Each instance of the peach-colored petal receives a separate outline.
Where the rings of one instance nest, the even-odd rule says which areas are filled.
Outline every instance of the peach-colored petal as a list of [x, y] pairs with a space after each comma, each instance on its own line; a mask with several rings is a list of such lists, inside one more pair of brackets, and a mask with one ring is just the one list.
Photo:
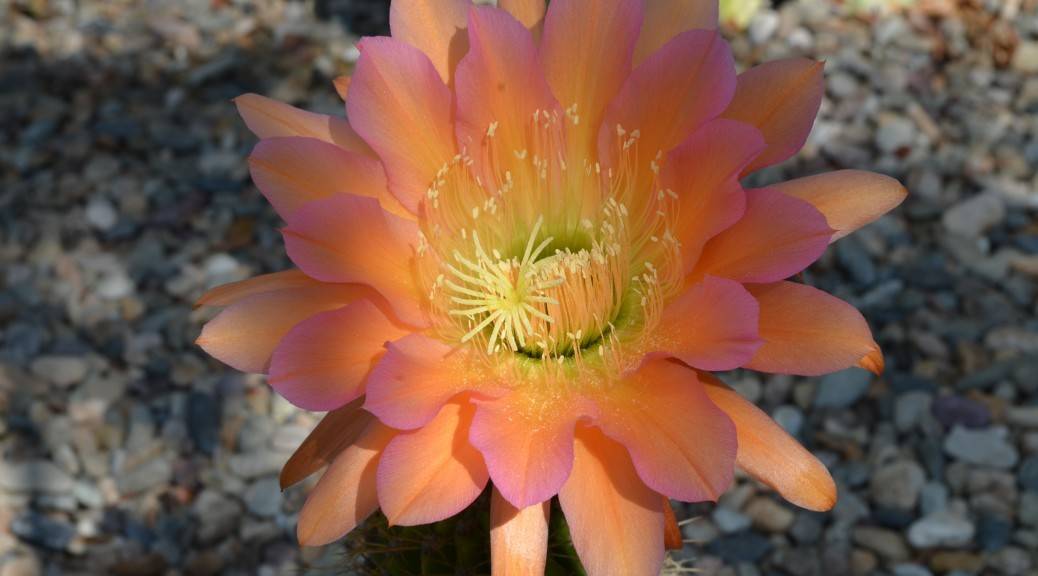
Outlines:
[[588, 576], [635, 575], [658, 575], [664, 559], [663, 522], [660, 495], [647, 488], [638, 476], [624, 447], [608, 438], [597, 429], [579, 428], [576, 437], [573, 470], [558, 497], [567, 522], [573, 544]]
[[900, 204], [907, 195], [907, 191], [896, 179], [880, 174], [856, 170], [840, 170], [793, 180], [777, 184], [771, 187], [786, 194], [809, 202], [825, 216], [829, 226], [835, 230], [832, 241], [843, 237], [863, 226], [874, 221]]
[[530, 31], [504, 11], [493, 7], [484, 6], [470, 8], [468, 29], [470, 49], [458, 66], [456, 78], [457, 114], [457, 133], [459, 145], [471, 151], [477, 149], [488, 136], [488, 131], [494, 123], [493, 141], [510, 157], [514, 151], [526, 148], [528, 130], [537, 111], [553, 109], [557, 107], [542, 71]]
[[297, 529], [298, 541], [305, 546], [320, 546], [337, 540], [352, 530], [378, 507], [376, 476], [380, 454], [395, 435], [395, 431], [372, 419], [357, 441], [339, 453], [308, 497], [299, 515]]
[[351, 81], [351, 77], [347, 75], [343, 75], [335, 78], [332, 82], [337, 93], [344, 102], [347, 100], [348, 92]]
[[812, 127], [824, 93], [823, 78], [823, 63], [801, 58], [792, 58], [768, 62], [752, 68], [739, 75], [737, 88], [730, 105], [722, 116], [757, 126], [762, 133], [768, 148], [744, 169], [744, 175], [760, 168], [776, 164], [793, 156], [804, 144]]
[[669, 354], [692, 366], [706, 370], [729, 370], [742, 366], [752, 358], [762, 343], [758, 335], [758, 306], [754, 299], [739, 282], [711, 276], [707, 276], [667, 305], [661, 315], [659, 324], [648, 337], [647, 350]]
[[854, 366], [867, 357], [874, 360], [879, 349], [864, 318], [854, 307], [839, 299], [813, 287], [791, 282], [780, 282], [774, 284], [750, 286], [750, 291], [760, 304], [760, 335], [764, 342], [746, 367], [765, 372], [816, 376]]
[[664, 524], [664, 542], [666, 550], [681, 550], [684, 546], [684, 538], [669, 499], [665, 496], [660, 496], [663, 502]]
[[206, 292], [195, 303], [195, 307], [208, 306], [226, 306], [252, 295], [261, 293], [294, 288], [320, 285], [319, 281], [313, 279], [296, 269], [256, 276], [248, 279], [218, 286]]
[[706, 243], [692, 277], [709, 274], [743, 282], [760, 283], [771, 282], [787, 278], [799, 272], [815, 261], [824, 251], [833, 232], [820, 212], [808, 203], [769, 188], [747, 191], [746, 211], [740, 220]]
[[254, 149], [249, 159], [250, 171], [255, 184], [283, 219], [307, 202], [340, 193], [347, 193], [378, 199], [385, 209], [396, 214], [413, 218], [389, 192], [381, 164], [370, 156], [346, 151], [339, 147], [313, 138], [301, 137], [281, 137], [261, 140]]
[[382, 510], [391, 525], [416, 525], [439, 521], [460, 512], [478, 497], [489, 479], [481, 454], [469, 444], [467, 437], [474, 410], [471, 404], [450, 403], [444, 406], [436, 417], [423, 428], [398, 435], [384, 450], [377, 472], [378, 497]]
[[196, 342], [210, 355], [234, 368], [244, 372], [262, 373], [267, 371], [268, 363], [277, 344], [292, 327], [314, 314], [343, 306], [358, 298], [374, 296], [371, 289], [361, 285], [339, 284], [322, 284], [318, 285], [257, 293], [234, 302], [206, 324]]
[[[521, 389], [501, 398], [478, 403], [470, 435], [471, 443], [482, 452], [495, 486], [510, 503], [520, 508], [548, 500], [558, 492], [568, 476], [572, 465], [574, 427], [579, 419], [592, 413], [593, 409], [585, 400], [557, 391], [547, 394]], [[545, 410], [546, 404], [554, 407]]]
[[372, 418], [371, 414], [361, 409], [363, 399], [358, 399], [338, 409], [328, 412], [294, 452], [282, 468], [279, 479], [281, 490], [294, 485], [328, 464], [347, 447], [355, 442], [366, 429]]
[[407, 43], [419, 49], [427, 55], [444, 82], [451, 84], [455, 67], [468, 50], [468, 42], [465, 30], [467, 9], [472, 3], [468, 0], [394, 0], [390, 5], [390, 27], [393, 38]]
[[635, 52], [635, 62], [639, 63], [679, 33], [693, 29], [714, 29], [718, 27], [718, 0], [646, 0], [645, 16]]
[[371, 286], [389, 301], [400, 319], [412, 325], [422, 326], [426, 321], [420, 309], [420, 297], [412, 269], [414, 249], [411, 245], [418, 240], [417, 225], [413, 222], [385, 212], [375, 199], [346, 194], [338, 194], [308, 203], [287, 217], [288, 226], [282, 230], [288, 255], [306, 274], [325, 282], [354, 282]]
[[620, 89], [631, 70], [632, 52], [641, 26], [642, 6], [639, 0], [606, 0], [591, 2], [576, 0], [554, 0], [549, 7], [545, 19], [541, 53], [546, 77], [555, 96], [563, 108], [569, 108], [575, 104], [579, 122], [576, 128], [592, 145], [606, 107]]
[[639, 476], [648, 487], [670, 498], [691, 502], [710, 500], [715, 501], [732, 483], [736, 450], [735, 429], [730, 419], [708, 399], [693, 369], [665, 360], [648, 361], [622, 384], [609, 391], [600, 402], [602, 412], [596, 421], [606, 434], [626, 446]]
[[513, 507], [495, 488], [492, 493], [491, 502], [491, 526], [490, 530], [492, 574], [496, 576], [544, 576], [548, 539], [548, 522], [551, 502], [547, 501], [520, 509]]
[[545, 0], [498, 0], [498, 6], [502, 9], [506, 11], [530, 30], [533, 34], [535, 39], [539, 37], [539, 29], [544, 19], [547, 4]]
[[691, 271], [706, 241], [733, 224], [742, 216], [745, 209], [745, 194], [738, 181], [741, 171], [764, 147], [764, 142], [759, 132], [751, 126], [726, 119], [715, 119], [696, 131], [668, 155], [660, 176], [661, 186], [675, 193], [678, 197], [677, 217], [672, 228], [674, 235], [681, 244], [681, 251], [686, 273]]
[[735, 90], [735, 73], [733, 57], [727, 44], [717, 31], [694, 30], [681, 33], [636, 67], [607, 110], [599, 135], [598, 146], [600, 156], [608, 166], [613, 166], [621, 144], [617, 126], [623, 127], [628, 137], [637, 130], [640, 135], [637, 140], [639, 158], [645, 170], [659, 151], [665, 153], [683, 141], [694, 130], [725, 110]]
[[428, 58], [419, 50], [403, 42], [389, 38], [371, 37], [360, 41], [361, 56], [352, 77], [347, 112], [351, 125], [378, 154], [384, 165], [391, 191], [404, 206], [414, 213], [441, 167], [455, 155], [454, 134], [451, 121], [452, 107], [451, 93]]
[[359, 300], [339, 309], [320, 313], [300, 323], [287, 333], [275, 350], [271, 359], [269, 383], [278, 393], [295, 405], [308, 410], [321, 411], [333, 410], [363, 395], [366, 378], [383, 353], [385, 342], [404, 337], [409, 331], [393, 321], [370, 300]]
[[494, 385], [485, 374], [480, 359], [473, 359], [468, 348], [452, 347], [439, 340], [418, 334], [413, 334], [386, 344], [387, 352], [375, 367], [368, 381], [365, 408], [378, 416], [380, 420], [395, 428], [409, 430], [422, 427], [435, 417], [450, 399], [463, 392], [494, 393]]
[[371, 149], [354, 130], [346, 119], [302, 110], [281, 102], [252, 93], [239, 96], [234, 101], [241, 116], [250, 130], [260, 139], [297, 136], [315, 138], [338, 146], [344, 149], [371, 155]]
[[808, 510], [823, 511], [831, 509], [836, 502], [837, 490], [834, 482], [824, 465], [762, 411], [712, 376], [700, 374], [707, 394], [716, 405], [726, 412], [735, 424], [738, 441], [737, 463], [752, 476], [775, 489], [787, 500]]

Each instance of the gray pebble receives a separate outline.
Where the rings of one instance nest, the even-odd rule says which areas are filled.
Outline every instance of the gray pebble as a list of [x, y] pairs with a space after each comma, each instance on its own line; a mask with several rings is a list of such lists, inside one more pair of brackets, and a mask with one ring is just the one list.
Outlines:
[[956, 426], [944, 440], [944, 449], [947, 454], [959, 460], [972, 464], [1003, 469], [1011, 468], [1017, 463], [1018, 453], [1015, 447], [1010, 443], [1005, 428], [990, 428], [974, 430]]

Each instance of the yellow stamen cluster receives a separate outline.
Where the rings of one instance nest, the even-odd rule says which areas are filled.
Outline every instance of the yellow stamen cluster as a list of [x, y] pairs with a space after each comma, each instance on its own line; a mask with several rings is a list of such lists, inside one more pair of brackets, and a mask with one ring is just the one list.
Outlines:
[[[507, 353], [545, 361], [582, 360], [587, 350], [621, 364], [618, 345], [626, 328], [642, 333], [654, 325], [675, 280], [676, 244], [668, 230], [672, 196], [655, 188], [659, 155], [643, 170], [638, 170], [638, 133], [617, 129], [617, 163], [608, 172], [586, 157], [587, 151], [567, 143], [564, 128], [578, 126], [579, 118], [575, 106], [562, 113], [537, 112], [527, 128], [523, 148], [506, 150], [498, 144], [497, 123], [491, 123], [480, 144], [477, 163], [464, 152], [443, 167], [428, 190], [422, 227], [422, 254], [427, 256], [422, 276], [427, 279], [431, 309], [446, 339], [476, 346], [488, 355]], [[584, 155], [576, 170], [568, 169], [567, 156]], [[634, 202], [633, 220], [627, 202]]]

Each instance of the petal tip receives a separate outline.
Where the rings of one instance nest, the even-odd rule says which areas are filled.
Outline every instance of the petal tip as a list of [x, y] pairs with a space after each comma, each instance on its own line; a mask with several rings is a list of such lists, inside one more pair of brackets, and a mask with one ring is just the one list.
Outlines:
[[858, 366], [878, 376], [883, 374], [885, 367], [885, 360], [881, 350], [877, 344], [873, 343], [869, 352], [858, 361]]
[[337, 77], [333, 81], [333, 85], [337, 93], [343, 101], [347, 100], [348, 93], [352, 77], [345, 75]]

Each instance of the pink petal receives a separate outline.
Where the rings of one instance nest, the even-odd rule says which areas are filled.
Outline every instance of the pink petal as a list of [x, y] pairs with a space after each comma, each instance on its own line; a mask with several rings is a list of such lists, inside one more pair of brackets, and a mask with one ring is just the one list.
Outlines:
[[482, 155], [473, 153], [489, 138], [487, 134], [492, 123], [496, 123], [493, 140], [510, 159], [514, 151], [528, 148], [527, 132], [537, 111], [553, 109], [558, 107], [544, 78], [530, 31], [506, 12], [492, 7], [472, 7], [469, 12], [468, 30], [470, 50], [459, 64], [456, 78], [457, 112], [457, 134], [459, 146], [468, 149], [478, 161]]
[[591, 2], [576, 0], [555, 0], [549, 6], [545, 20], [541, 53], [547, 79], [555, 96], [564, 109], [576, 104], [576, 112], [580, 119], [574, 130], [582, 132], [589, 145], [594, 143], [606, 107], [617, 93], [631, 71], [632, 52], [640, 30], [642, 17], [642, 4], [636, 0], [606, 0]]
[[715, 501], [732, 483], [737, 446], [735, 428], [730, 419], [708, 399], [693, 370], [666, 360], [649, 361], [619, 386], [607, 393], [601, 417], [596, 421], [604, 432], [627, 447], [639, 476], [649, 488], [670, 498], [691, 502], [710, 500]]
[[363, 39], [359, 45], [361, 56], [354, 71], [347, 108], [348, 117], [356, 130], [377, 153], [384, 165], [392, 193], [410, 211], [415, 212], [440, 168], [455, 155], [454, 135], [451, 121], [452, 107], [451, 93], [430, 61], [421, 51], [403, 42], [387, 38], [372, 37]]
[[866, 321], [854, 307], [839, 299], [813, 287], [791, 282], [782, 282], [774, 284], [753, 286], [749, 289], [760, 304], [760, 334], [764, 342], [747, 367], [754, 370], [777, 373], [816, 376], [855, 366], [863, 359], [880, 351]]
[[635, 53], [635, 63], [639, 63], [681, 32], [694, 29], [716, 29], [718, 25], [718, 0], [646, 0], [645, 17]]
[[[569, 474], [573, 458], [573, 437], [576, 421], [593, 410], [586, 401], [560, 394], [550, 398], [521, 389], [502, 398], [478, 403], [470, 437], [472, 444], [482, 452], [495, 486], [512, 505], [521, 508], [548, 500], [557, 493]], [[549, 410], [543, 408], [548, 403], [558, 406]]]
[[494, 384], [486, 373], [480, 359], [472, 357], [467, 347], [454, 348], [434, 338], [418, 334], [413, 334], [386, 344], [387, 352], [375, 367], [368, 381], [365, 408], [378, 416], [380, 420], [395, 428], [409, 430], [425, 426], [452, 397], [464, 392], [494, 393]]
[[748, 190], [746, 211], [739, 221], [709, 241], [705, 246], [692, 277], [709, 274], [742, 282], [761, 283], [777, 281], [796, 274], [814, 262], [824, 251], [833, 232], [820, 212], [808, 203], [772, 189]]
[[366, 377], [382, 354], [385, 342], [403, 337], [409, 332], [395, 323], [370, 301], [360, 300], [339, 309], [321, 313], [302, 322], [293, 328], [277, 346], [271, 360], [269, 384], [292, 404], [308, 410], [327, 411], [340, 407], [363, 394]]
[[762, 342], [758, 335], [758, 304], [740, 283], [726, 279], [708, 276], [667, 305], [662, 313], [660, 322], [650, 337], [647, 349], [662, 352], [675, 357], [692, 366], [706, 370], [729, 370], [742, 366], [752, 358]]
[[536, 39], [539, 33], [539, 29], [545, 16], [546, 2], [542, 0], [498, 0], [498, 6], [507, 12], [529, 29]]
[[381, 164], [372, 157], [345, 150], [317, 139], [301, 137], [281, 137], [261, 140], [254, 149], [249, 159], [250, 172], [256, 185], [283, 219], [307, 202], [339, 193], [348, 193], [378, 199], [384, 208], [402, 216], [411, 217], [389, 193]]
[[314, 138], [336, 145], [346, 150], [370, 155], [373, 151], [343, 118], [308, 112], [278, 101], [255, 94], [244, 94], [234, 99], [239, 113], [250, 130], [261, 139], [296, 136]]
[[745, 208], [745, 194], [738, 181], [741, 171], [764, 147], [764, 142], [759, 132], [751, 126], [724, 119], [716, 119], [705, 124], [668, 155], [660, 176], [661, 186], [674, 192], [678, 197], [677, 217], [672, 229], [675, 236], [680, 242], [686, 273], [691, 271], [706, 241], [733, 224], [743, 215]]
[[439, 521], [458, 513], [474, 501], [482, 491], [488, 480], [487, 472], [481, 456], [467, 441], [468, 430], [474, 410], [472, 406], [452, 403], [444, 406], [435, 419], [419, 430], [399, 434], [385, 449], [378, 468], [377, 478], [379, 503], [390, 524], [408, 526]]
[[744, 169], [744, 174], [784, 161], [794, 155], [803, 145], [811, 130], [823, 96], [823, 63], [801, 58], [792, 58], [768, 62], [752, 68], [739, 75], [737, 88], [734, 96], [723, 116], [753, 125], [762, 132], [768, 148]]
[[414, 250], [411, 244], [418, 242], [417, 224], [383, 211], [376, 200], [355, 195], [340, 194], [310, 202], [288, 217], [288, 226], [282, 230], [288, 254], [295, 264], [310, 276], [325, 282], [361, 283], [371, 286], [389, 301], [399, 318], [413, 325], [422, 326], [426, 321], [420, 309], [421, 296], [413, 274], [412, 265]]
[[378, 296], [369, 288], [359, 285], [317, 284], [319, 285], [269, 291], [255, 294], [234, 302], [206, 324], [196, 342], [210, 355], [236, 369], [244, 372], [263, 373], [267, 371], [268, 363], [277, 344], [293, 326], [315, 314], [340, 307], [360, 298]]
[[572, 542], [588, 576], [633, 575], [654, 575], [659, 573], [664, 557], [662, 500], [660, 496], [647, 487], [638, 476], [624, 447], [608, 438], [595, 428], [582, 428], [577, 431], [572, 473], [559, 494], [559, 501], [567, 522]]
[[623, 139], [617, 135], [619, 126], [625, 130], [628, 138], [636, 129], [640, 134], [638, 141], [639, 158], [646, 164], [659, 152], [665, 153], [683, 141], [695, 129], [717, 116], [728, 106], [735, 89], [735, 73], [733, 57], [727, 44], [717, 31], [693, 30], [679, 34], [635, 68], [608, 109], [598, 137], [599, 154], [607, 166], [613, 166]]

